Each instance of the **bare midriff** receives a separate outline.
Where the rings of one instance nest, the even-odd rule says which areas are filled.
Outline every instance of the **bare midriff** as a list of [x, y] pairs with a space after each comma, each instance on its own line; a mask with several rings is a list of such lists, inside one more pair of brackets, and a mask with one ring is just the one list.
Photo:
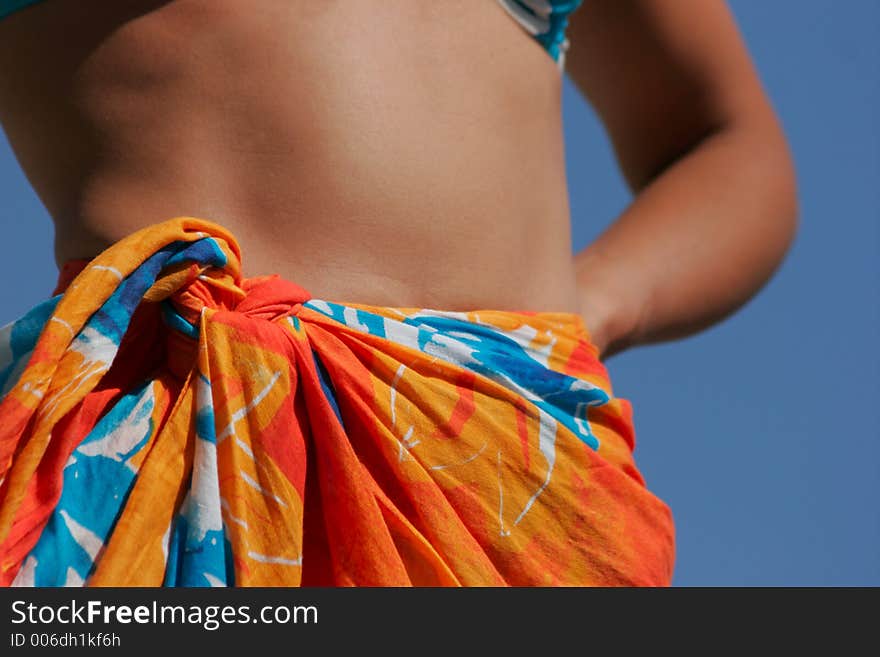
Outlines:
[[492, 0], [413, 2], [409, 0], [113, 0], [47, 0], [0, 21], [0, 120], [22, 168], [56, 224], [56, 261], [93, 257], [114, 242], [147, 225], [183, 215], [207, 219], [225, 226], [239, 239], [246, 276], [277, 273], [307, 289], [315, 298], [375, 305], [443, 308], [578, 312], [560, 114], [562, 78], [554, 60]]

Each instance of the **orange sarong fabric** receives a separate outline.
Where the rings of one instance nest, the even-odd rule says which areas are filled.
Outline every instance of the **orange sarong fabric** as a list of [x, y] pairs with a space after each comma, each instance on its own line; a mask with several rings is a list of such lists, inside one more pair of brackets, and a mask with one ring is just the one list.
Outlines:
[[150, 586], [669, 585], [675, 552], [669, 507], [648, 490], [633, 461], [634, 434], [629, 402], [613, 397], [610, 382], [580, 317], [571, 313], [381, 307], [314, 299], [306, 290], [277, 276], [242, 278], [236, 239], [217, 224], [193, 218], [176, 218], [139, 231], [63, 277], [56, 295], [0, 331], [0, 584], [49, 586], [76, 585]]

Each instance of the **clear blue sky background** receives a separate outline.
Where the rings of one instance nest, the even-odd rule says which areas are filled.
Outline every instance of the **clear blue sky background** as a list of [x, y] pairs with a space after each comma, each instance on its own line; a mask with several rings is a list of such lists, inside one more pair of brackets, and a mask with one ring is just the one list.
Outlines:
[[[880, 41], [880, 3], [876, 0], [733, 0], [731, 4], [766, 86], [783, 121], [795, 155], [800, 187], [801, 229], [791, 253], [774, 280], [737, 315], [705, 333], [678, 343], [639, 348], [609, 360], [616, 394], [634, 403], [638, 442], [636, 456], [651, 488], [670, 505], [676, 518], [678, 538], [676, 585], [880, 585], [880, 272]], [[50, 219], [26, 182], [5, 141], [0, 136], [0, 229], [5, 240], [0, 261], [0, 325], [12, 320], [50, 292], [56, 278]], [[605, 137], [594, 115], [572, 86], [566, 83], [564, 111], [575, 248], [583, 248], [630, 201]]]

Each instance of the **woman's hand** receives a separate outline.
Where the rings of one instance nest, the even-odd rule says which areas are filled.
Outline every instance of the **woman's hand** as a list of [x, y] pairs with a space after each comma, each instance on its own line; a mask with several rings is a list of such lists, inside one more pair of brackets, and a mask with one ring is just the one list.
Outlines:
[[599, 356], [602, 360], [624, 350], [635, 342], [639, 324], [638, 309], [629, 305], [636, 295], [627, 294], [626, 290], [616, 289], [614, 279], [602, 280], [602, 272], [612, 270], [601, 265], [601, 256], [591, 251], [576, 261], [579, 281], [588, 281], [587, 285], [580, 285], [580, 312], [592, 342], [598, 349]]

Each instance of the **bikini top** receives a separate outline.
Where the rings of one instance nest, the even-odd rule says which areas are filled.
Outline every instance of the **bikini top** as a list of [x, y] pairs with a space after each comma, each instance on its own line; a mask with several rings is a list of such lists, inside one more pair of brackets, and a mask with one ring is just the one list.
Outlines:
[[527, 32], [533, 36], [558, 64], [560, 71], [564, 66], [565, 54], [569, 47], [569, 42], [565, 35], [569, 17], [581, 4], [584, 0], [497, 0], [508, 12]]
[[[564, 66], [565, 54], [569, 46], [565, 33], [568, 23], [568, 17], [582, 4], [583, 0], [497, 0], [507, 11], [550, 55], [558, 64], [561, 70]], [[0, 0], [0, 20], [12, 13], [43, 0]]]

